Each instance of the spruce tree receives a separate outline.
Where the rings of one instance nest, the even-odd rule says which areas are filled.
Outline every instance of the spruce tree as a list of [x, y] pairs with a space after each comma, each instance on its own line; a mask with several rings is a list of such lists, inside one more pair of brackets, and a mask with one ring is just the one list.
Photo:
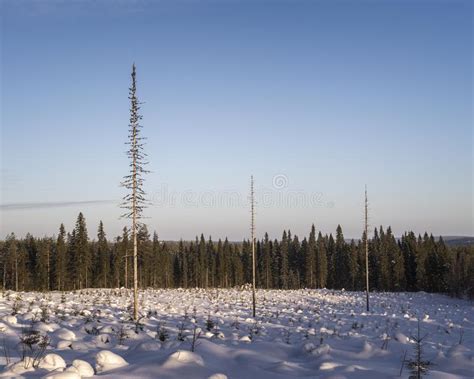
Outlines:
[[320, 231], [318, 234], [316, 256], [316, 282], [318, 288], [325, 288], [327, 284], [328, 272], [327, 252], [325, 240]]
[[217, 268], [216, 267], [216, 253], [214, 243], [212, 240], [211, 236], [209, 236], [206, 249], [207, 249], [207, 260], [208, 264], [207, 273], [207, 280], [210, 286], [214, 288], [216, 286], [215, 283], [215, 276]]
[[60, 291], [64, 290], [64, 287], [67, 280], [67, 259], [66, 252], [67, 254], [66, 243], [66, 233], [65, 229], [64, 224], [61, 223], [58, 236], [56, 242], [56, 259], [55, 268], [56, 284], [56, 288]]
[[128, 278], [129, 270], [128, 266], [130, 251], [129, 231], [125, 226], [122, 231], [122, 236], [118, 240], [117, 255], [114, 260], [114, 276], [117, 287], [122, 286], [126, 288], [129, 288]]
[[19, 291], [19, 276], [20, 275], [18, 265], [19, 257], [18, 246], [18, 242], [14, 233], [11, 233], [6, 240], [5, 248], [4, 269], [4, 277], [3, 284], [4, 288], [9, 288]]
[[51, 262], [50, 258], [51, 252], [50, 248], [51, 246], [49, 238], [44, 238], [40, 241], [40, 245], [38, 253], [37, 266], [36, 268], [37, 286], [38, 289], [44, 291], [50, 291], [50, 272], [51, 274], [50, 266]]
[[416, 256], [417, 244], [417, 240], [415, 235], [412, 231], [404, 234], [401, 239], [399, 246], [403, 256], [404, 264], [404, 269], [406, 285], [406, 291], [415, 291], [417, 287], [417, 261]]
[[316, 264], [317, 257], [316, 250], [316, 231], [313, 223], [311, 230], [308, 241], [307, 246], [305, 250], [305, 278], [306, 286], [310, 288], [316, 288], [317, 273]]
[[359, 252], [358, 247], [355, 242], [354, 240], [351, 240], [349, 251], [350, 279], [348, 287], [349, 290], [356, 290], [357, 280], [358, 280], [359, 264]]
[[188, 288], [188, 257], [187, 250], [185, 249], [183, 240], [181, 239], [178, 246], [178, 255], [181, 259], [180, 265], [181, 279], [180, 285], [184, 288]]
[[198, 281], [198, 286], [206, 288], [208, 286], [207, 277], [208, 268], [207, 259], [207, 255], [206, 242], [203, 234], [201, 234], [201, 235], [198, 246], [198, 253], [199, 267], [200, 269], [198, 273], [199, 280]]
[[335, 242], [331, 233], [327, 239], [326, 245], [327, 257], [327, 288], [335, 288], [337, 277], [335, 270]]
[[334, 277], [333, 288], [339, 289], [344, 288], [348, 288], [352, 280], [351, 278], [352, 274], [351, 270], [351, 266], [348, 249], [343, 235], [342, 229], [339, 224], [336, 230], [336, 238], [334, 254]]
[[130, 161], [129, 168], [129, 174], [125, 176], [122, 185], [130, 192], [124, 196], [122, 206], [127, 212], [121, 216], [132, 219], [131, 232], [131, 237], [133, 245], [133, 319], [138, 321], [138, 233], [140, 222], [143, 216], [143, 211], [146, 206], [145, 192], [143, 188], [144, 182], [144, 174], [148, 172], [144, 168], [147, 162], [145, 160], [146, 155], [143, 150], [144, 144], [144, 139], [141, 135], [141, 126], [140, 121], [143, 117], [139, 114], [140, 104], [136, 94], [136, 67], [133, 63], [131, 77], [132, 82], [129, 91], [129, 99], [131, 103], [130, 110], [130, 117], [128, 141], [129, 149], [127, 153]]
[[387, 290], [390, 285], [390, 271], [389, 258], [388, 243], [388, 239], [382, 226], [381, 225], [379, 229], [380, 243], [378, 253], [379, 278], [378, 289], [381, 290]]
[[405, 267], [403, 255], [392, 232], [390, 225], [387, 229], [386, 237], [387, 239], [387, 249], [389, 264], [389, 285], [383, 290], [397, 291], [401, 291], [405, 290], [406, 285], [405, 274]]
[[98, 272], [98, 276], [97, 280], [98, 284], [104, 288], [108, 288], [108, 277], [109, 279], [110, 264], [109, 249], [104, 228], [103, 223], [101, 220], [99, 224], [97, 238], [98, 238], [97, 245], [97, 256], [98, 260], [97, 263]]
[[81, 289], [89, 285], [91, 265], [91, 258], [90, 247], [88, 243], [88, 236], [85, 218], [81, 212], [80, 212], [77, 219], [74, 232], [74, 254], [73, 263], [77, 271], [76, 284], [76, 288]]
[[223, 249], [223, 251], [222, 255], [225, 263], [224, 264], [225, 268], [224, 275], [224, 287], [230, 287], [231, 279], [231, 247], [229, 242], [227, 238], [224, 241], [222, 249]]
[[272, 281], [271, 258], [272, 253], [271, 248], [271, 242], [269, 239], [268, 233], [265, 233], [263, 244], [262, 270], [261, 278], [264, 283], [264, 287], [268, 289], [272, 287]]
[[288, 232], [284, 231], [282, 236], [282, 240], [280, 246], [279, 259], [280, 257], [280, 276], [279, 274], [280, 282], [280, 288], [284, 289], [288, 289], [289, 285], [289, 276], [288, 257], [289, 243], [287, 233]]

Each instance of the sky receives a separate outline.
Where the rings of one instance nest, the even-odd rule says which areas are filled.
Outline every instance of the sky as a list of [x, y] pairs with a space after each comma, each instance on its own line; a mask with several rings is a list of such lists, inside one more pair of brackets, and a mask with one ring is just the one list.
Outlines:
[[317, 229], [330, 234], [340, 224], [346, 237], [359, 238], [363, 230], [364, 188], [368, 188], [370, 228], [390, 225], [397, 236], [409, 230], [444, 235], [473, 235], [473, 4], [469, 0], [291, 1], [47, 1], [2, 0], [1, 4], [1, 160], [0, 239], [13, 232], [20, 237], [29, 232], [38, 237], [56, 235], [61, 222], [70, 232], [80, 211], [84, 213], [91, 239], [96, 236], [99, 220], [103, 220], [109, 239], [115, 238], [130, 221], [121, 218], [120, 199], [127, 192], [119, 185], [129, 166], [125, 153], [129, 113], [128, 91], [132, 63], [137, 64], [137, 85], [149, 163], [145, 186], [151, 204], [146, 211], [148, 229], [166, 240], [191, 239], [200, 234], [237, 241], [248, 237], [250, 217], [248, 198], [251, 174], [255, 177], [257, 237], [268, 231], [270, 238], [279, 238], [284, 228], [301, 237], [307, 235], [313, 222]]

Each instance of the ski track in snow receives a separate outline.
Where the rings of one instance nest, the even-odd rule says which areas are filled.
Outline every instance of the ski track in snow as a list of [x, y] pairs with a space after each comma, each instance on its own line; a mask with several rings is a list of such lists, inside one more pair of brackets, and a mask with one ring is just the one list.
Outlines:
[[[371, 293], [371, 312], [365, 312], [365, 293], [325, 290], [257, 290], [257, 319], [251, 317], [251, 292], [246, 289], [172, 289], [140, 291], [140, 310], [143, 317], [136, 333], [136, 326], [130, 319], [131, 292], [124, 289], [90, 289], [66, 293], [4, 292], [0, 300], [0, 377], [31, 378], [83, 378], [92, 375], [105, 378], [205, 378], [215, 379], [344, 378], [398, 378], [404, 353], [409, 360], [414, 354], [414, 343], [410, 336], [416, 336], [419, 319], [421, 335], [426, 335], [423, 348], [425, 359], [432, 362], [428, 377], [434, 379], [474, 378], [474, 310], [472, 302], [436, 294], [418, 293]], [[20, 362], [21, 346], [18, 340], [24, 329], [33, 328], [51, 339], [44, 358], [25, 369], [25, 362]], [[195, 345], [195, 352], [190, 352], [195, 325], [199, 336]], [[157, 329], [166, 330], [167, 339], [163, 342], [158, 339]], [[405, 367], [400, 378], [409, 378], [409, 369]], [[206, 327], [209, 318], [214, 325], [209, 332]], [[180, 328], [185, 341], [179, 341]], [[11, 362], [6, 363], [5, 348]], [[12, 308], [17, 308], [17, 313], [12, 315]]]

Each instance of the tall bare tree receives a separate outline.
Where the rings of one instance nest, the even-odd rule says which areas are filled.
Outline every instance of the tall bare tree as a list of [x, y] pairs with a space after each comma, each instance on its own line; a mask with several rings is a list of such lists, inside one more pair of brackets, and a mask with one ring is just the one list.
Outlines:
[[367, 189], [367, 185], [365, 188], [365, 243], [365, 252], [366, 274], [366, 310], [369, 311], [369, 272], [368, 251], [368, 206]]
[[255, 204], [254, 183], [253, 174], [251, 177], [250, 199], [251, 203], [251, 229], [252, 263], [252, 307], [253, 317], [256, 317], [256, 295], [255, 291], [256, 283], [256, 270], [255, 247]]
[[129, 174], [125, 176], [122, 184], [129, 192], [123, 199], [122, 207], [127, 211], [121, 216], [132, 220], [131, 233], [133, 244], [133, 316], [134, 320], [138, 320], [138, 244], [137, 237], [140, 219], [142, 219], [143, 211], [146, 206], [147, 202], [145, 198], [146, 195], [143, 189], [144, 181], [143, 175], [148, 172], [144, 167], [147, 163], [144, 148], [144, 137], [141, 136], [142, 125], [139, 124], [142, 117], [139, 113], [140, 107], [140, 103], [136, 95], [136, 67], [133, 63], [131, 77], [131, 86], [129, 89], [129, 99], [131, 103], [130, 110], [130, 118], [128, 140], [126, 143], [129, 147], [127, 154], [130, 161], [129, 166]]

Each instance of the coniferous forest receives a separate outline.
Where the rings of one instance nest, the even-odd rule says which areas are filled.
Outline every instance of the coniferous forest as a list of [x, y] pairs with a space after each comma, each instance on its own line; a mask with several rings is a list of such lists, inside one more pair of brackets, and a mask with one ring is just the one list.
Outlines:
[[[124, 227], [122, 235], [115, 237], [106, 236], [102, 221], [93, 232], [87, 227], [85, 218], [81, 212], [77, 218], [74, 229], [67, 232], [62, 224], [56, 236], [49, 238], [37, 238], [29, 234], [20, 239], [11, 233], [5, 240], [0, 242], [0, 276], [2, 288], [22, 291], [35, 290], [73, 290], [95, 287], [132, 287], [132, 249], [129, 230]], [[257, 276], [256, 283], [258, 288], [292, 289], [305, 288], [320, 288], [354, 290], [365, 290], [365, 234], [358, 240], [347, 241], [344, 237], [342, 227], [338, 226], [334, 234], [324, 235], [312, 226], [309, 230], [309, 235], [301, 237], [284, 230], [281, 239], [270, 240], [267, 234], [256, 242]], [[420, 291], [446, 293], [455, 296], [467, 296], [474, 299], [474, 250], [472, 246], [448, 247], [442, 239], [428, 234], [418, 235], [408, 231], [398, 240], [393, 234], [390, 227], [374, 229], [369, 239], [369, 259], [370, 287], [372, 291]], [[228, 287], [241, 286], [252, 281], [251, 245], [249, 240], [238, 242], [223, 240], [215, 241], [202, 235], [193, 241], [162, 242], [155, 231], [152, 235], [145, 225], [141, 225], [138, 235], [139, 288], [204, 287]]]

